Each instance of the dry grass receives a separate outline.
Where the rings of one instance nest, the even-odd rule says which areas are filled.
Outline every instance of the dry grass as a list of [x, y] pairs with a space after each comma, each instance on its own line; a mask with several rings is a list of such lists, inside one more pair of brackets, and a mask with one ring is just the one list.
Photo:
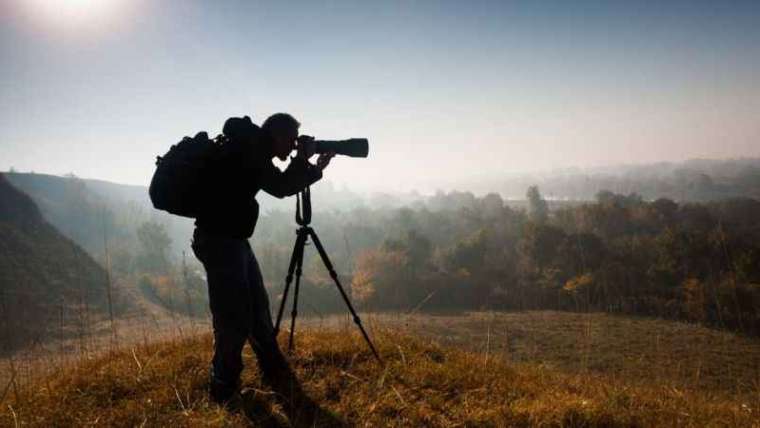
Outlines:
[[646, 318], [636, 318], [598, 313], [587, 314], [549, 311], [520, 312], [468, 313], [456, 315], [421, 315], [387, 318], [386, 323], [394, 323], [418, 334], [434, 339], [443, 345], [456, 346], [479, 352], [487, 352], [508, 362], [541, 364], [575, 374], [602, 374], [621, 382], [651, 384], [729, 393], [741, 398], [760, 399], [760, 341], [732, 333], [684, 323]]
[[313, 426], [345, 425], [372, 426], [760, 426], [758, 402], [742, 402], [722, 391], [683, 390], [651, 382], [632, 385], [595, 373], [563, 373], [544, 364], [512, 363], [480, 353], [440, 346], [429, 340], [393, 332], [389, 329], [376, 330], [375, 340], [387, 365], [379, 366], [358, 336], [338, 330], [309, 330], [297, 335], [297, 350], [291, 359], [304, 390], [315, 404], [288, 411], [283, 397], [262, 384], [250, 354], [246, 352], [244, 410], [230, 412], [207, 402], [205, 387], [211, 339], [207, 335], [161, 343], [142, 345], [73, 365], [26, 388], [18, 400], [10, 394], [1, 404], [0, 425], [5, 426]]

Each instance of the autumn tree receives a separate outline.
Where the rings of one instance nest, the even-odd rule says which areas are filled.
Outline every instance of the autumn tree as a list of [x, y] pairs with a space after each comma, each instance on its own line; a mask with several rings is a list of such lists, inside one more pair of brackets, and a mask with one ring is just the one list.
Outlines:
[[407, 294], [408, 288], [414, 285], [407, 282], [404, 271], [409, 259], [402, 252], [397, 250], [378, 249], [363, 251], [357, 258], [351, 287], [353, 295], [358, 302], [372, 307], [389, 308], [399, 308], [408, 307], [410, 302]]

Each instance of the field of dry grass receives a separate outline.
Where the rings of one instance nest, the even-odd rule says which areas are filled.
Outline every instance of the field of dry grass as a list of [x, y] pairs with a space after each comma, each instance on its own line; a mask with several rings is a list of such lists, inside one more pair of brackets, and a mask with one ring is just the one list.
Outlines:
[[501, 358], [508, 362], [538, 364], [575, 374], [590, 373], [604, 375], [617, 382], [640, 383], [723, 392], [750, 399], [760, 400], [760, 339], [739, 336], [734, 333], [673, 321], [612, 315], [601, 313], [577, 313], [546, 311], [525, 312], [485, 312], [439, 315], [385, 316], [384, 322], [402, 326], [406, 330], [435, 340], [441, 344], [455, 346]]
[[[619, 342], [603, 345], [594, 327], [568, 326], [563, 314], [532, 313], [524, 314], [468, 314], [462, 317], [366, 317], [386, 365], [378, 365], [352, 326], [341, 322], [339, 328], [300, 329], [292, 362], [305, 394], [295, 397], [271, 390], [258, 376], [251, 354], [247, 351], [242, 410], [231, 412], [207, 402], [205, 388], [211, 341], [208, 335], [130, 346], [122, 350], [73, 363], [56, 374], [37, 380], [18, 393], [6, 393], [0, 412], [0, 426], [314, 426], [348, 425], [362, 426], [760, 426], [760, 393], [747, 391], [740, 394], [721, 388], [707, 389], [711, 382], [692, 388], [681, 388], [655, 377], [625, 379], [658, 359], [632, 364], [627, 360], [616, 361], [617, 354], [596, 358], [585, 350], [613, 349]], [[496, 326], [509, 326], [513, 316], [536, 318], [533, 328], [542, 320], [565, 325], [565, 333], [540, 330], [530, 342], [521, 340], [516, 327], [498, 333]], [[416, 331], [423, 322], [427, 331], [439, 335], [438, 340], [404, 333], [392, 322], [408, 323], [407, 331]], [[620, 330], [620, 342], [639, 343], [645, 330]], [[648, 333], [652, 340], [678, 347], [672, 336], [675, 332]], [[729, 354], [734, 342], [718, 343], [717, 355]], [[735, 359], [752, 358], [744, 348], [736, 348]], [[446, 336], [450, 342], [477, 349], [468, 351], [441, 341]], [[576, 344], [577, 336], [589, 335], [597, 338]], [[516, 339], [499, 341], [499, 336], [510, 332]], [[489, 321], [491, 328], [481, 332], [480, 323]], [[652, 349], [654, 359], [667, 348]], [[620, 320], [636, 324], [642, 320]], [[613, 330], [607, 340], [617, 336]], [[486, 336], [471, 336], [477, 331]]]

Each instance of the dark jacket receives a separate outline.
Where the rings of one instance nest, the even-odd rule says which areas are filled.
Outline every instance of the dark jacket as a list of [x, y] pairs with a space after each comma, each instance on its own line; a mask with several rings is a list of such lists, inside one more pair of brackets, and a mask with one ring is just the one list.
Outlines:
[[234, 140], [226, 142], [219, 158], [215, 164], [208, 191], [208, 202], [198, 215], [195, 223], [198, 228], [217, 235], [235, 238], [249, 238], [253, 233], [258, 216], [258, 204], [255, 197], [260, 189], [278, 198], [296, 194], [322, 177], [321, 171], [304, 159], [297, 157], [292, 159], [285, 171], [281, 171], [272, 163], [271, 142], [262, 135], [253, 142]]

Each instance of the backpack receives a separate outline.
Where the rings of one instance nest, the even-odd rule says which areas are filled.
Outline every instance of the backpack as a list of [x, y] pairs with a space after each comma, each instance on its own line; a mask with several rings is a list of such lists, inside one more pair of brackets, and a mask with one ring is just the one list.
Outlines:
[[152, 178], [149, 191], [151, 202], [156, 209], [163, 210], [176, 215], [193, 218], [197, 216], [207, 197], [209, 189], [210, 177], [215, 160], [219, 158], [226, 137], [220, 135], [213, 139], [209, 139], [207, 132], [199, 132], [193, 137], [185, 137], [178, 143], [172, 146], [164, 156], [158, 156], [156, 162], [156, 169]]

